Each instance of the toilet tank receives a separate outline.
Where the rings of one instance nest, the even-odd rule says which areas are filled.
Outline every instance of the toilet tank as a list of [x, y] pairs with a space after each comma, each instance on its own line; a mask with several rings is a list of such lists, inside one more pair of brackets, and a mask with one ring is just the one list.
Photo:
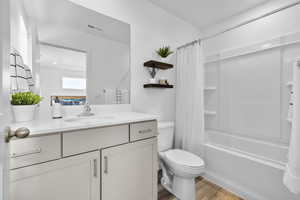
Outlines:
[[168, 150], [173, 148], [174, 138], [174, 122], [158, 122], [158, 151], [160, 152]]

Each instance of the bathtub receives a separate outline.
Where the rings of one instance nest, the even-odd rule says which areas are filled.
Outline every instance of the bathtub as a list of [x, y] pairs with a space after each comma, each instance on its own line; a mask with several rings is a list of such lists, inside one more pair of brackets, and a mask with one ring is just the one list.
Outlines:
[[209, 131], [206, 135], [205, 153], [206, 171], [204, 177], [221, 186], [239, 195], [247, 200], [300, 200], [300, 196], [296, 196], [289, 192], [283, 184], [282, 180], [287, 158], [288, 149], [287, 145], [269, 143], [219, 132], [213, 131]]

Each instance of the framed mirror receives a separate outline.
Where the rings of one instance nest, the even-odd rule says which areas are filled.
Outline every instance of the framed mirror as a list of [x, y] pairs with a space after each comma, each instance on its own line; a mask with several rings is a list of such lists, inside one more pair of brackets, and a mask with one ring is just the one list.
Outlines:
[[91, 104], [130, 104], [130, 25], [73, 3], [67, 0], [12, 0], [15, 5], [16, 9], [12, 9], [12, 27], [12, 31], [15, 30], [15, 35], [12, 35], [12, 48], [18, 51], [26, 63], [32, 71], [32, 75], [35, 82], [35, 91], [43, 96], [43, 104], [51, 105], [52, 100], [57, 97], [60, 99], [63, 105], [82, 105], [87, 101]]

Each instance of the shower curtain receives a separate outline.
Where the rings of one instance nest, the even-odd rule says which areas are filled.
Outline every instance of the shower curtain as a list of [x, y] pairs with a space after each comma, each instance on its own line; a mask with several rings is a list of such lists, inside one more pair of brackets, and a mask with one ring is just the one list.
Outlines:
[[294, 97], [293, 104], [294, 102], [292, 125], [292, 130], [290, 142], [288, 161], [283, 181], [284, 181], [284, 183], [291, 192], [296, 194], [300, 194], [300, 133], [299, 135], [300, 130], [300, 126], [299, 122], [300, 116], [300, 104], [299, 106], [300, 100], [300, 62], [295, 62], [293, 68], [293, 80], [294, 86], [293, 84]]
[[185, 47], [180, 48], [177, 52], [176, 83], [176, 109], [175, 132], [175, 147], [183, 149], [203, 157], [204, 151], [204, 102], [203, 97], [204, 81], [203, 58], [202, 45], [198, 41], [194, 43]]

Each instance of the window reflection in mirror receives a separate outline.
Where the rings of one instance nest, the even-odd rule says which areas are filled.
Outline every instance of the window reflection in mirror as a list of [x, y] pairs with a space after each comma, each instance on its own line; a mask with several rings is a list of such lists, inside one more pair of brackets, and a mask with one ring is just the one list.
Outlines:
[[[44, 98], [49, 100], [54, 99], [50, 97], [61, 96], [68, 96], [69, 102], [74, 102], [74, 104], [69, 103], [63, 105], [80, 105], [85, 102], [74, 101], [80, 98], [79, 97], [86, 97], [86, 80], [87, 58], [87, 54], [83, 51], [71, 49], [43, 43], [39, 45], [40, 53], [40, 71], [39, 71], [41, 79], [40, 90], [41, 94]], [[52, 101], [45, 103], [52, 103]], [[64, 103], [63, 99], [61, 102]]]

